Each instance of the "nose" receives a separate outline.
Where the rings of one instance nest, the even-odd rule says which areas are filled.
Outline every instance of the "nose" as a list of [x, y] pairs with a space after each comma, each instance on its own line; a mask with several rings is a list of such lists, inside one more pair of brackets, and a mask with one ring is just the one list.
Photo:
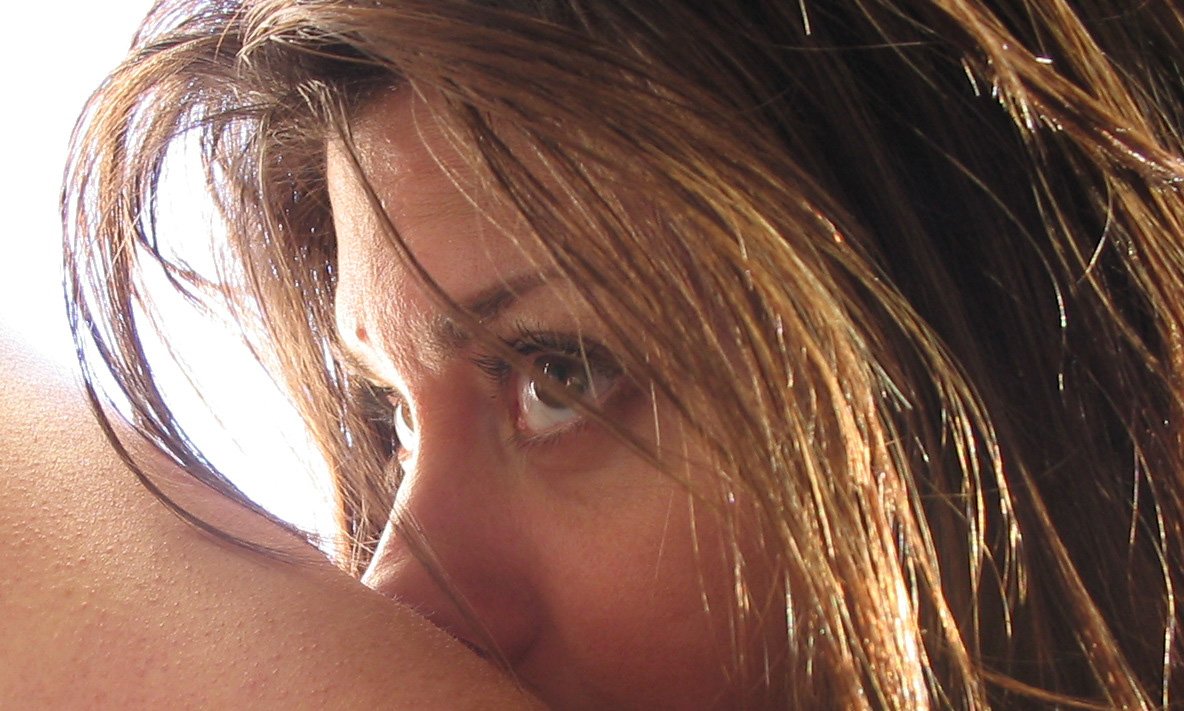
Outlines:
[[514, 479], [498, 466], [497, 437], [481, 437], [479, 426], [437, 415], [417, 418], [418, 441], [403, 474], [389, 522], [363, 580], [366, 585], [415, 609], [441, 628], [490, 659], [512, 667], [526, 655], [538, 632], [539, 611], [530, 580], [530, 555], [514, 490]]

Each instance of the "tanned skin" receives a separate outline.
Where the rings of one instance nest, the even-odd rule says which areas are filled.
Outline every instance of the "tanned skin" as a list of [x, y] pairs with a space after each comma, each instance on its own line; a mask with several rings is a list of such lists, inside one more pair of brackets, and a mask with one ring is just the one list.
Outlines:
[[220, 542], [181, 520], [152, 496], [120, 461], [92, 418], [77, 380], [40, 360], [0, 328], [0, 537], [0, 706], [7, 708], [332, 708], [485, 709], [533, 707], [533, 702], [492, 666], [407, 608], [372, 591], [330, 565], [317, 551], [273, 524], [201, 488], [144, 445], [137, 452], [171, 496], [222, 529], [286, 552], [296, 563], [282, 562]]

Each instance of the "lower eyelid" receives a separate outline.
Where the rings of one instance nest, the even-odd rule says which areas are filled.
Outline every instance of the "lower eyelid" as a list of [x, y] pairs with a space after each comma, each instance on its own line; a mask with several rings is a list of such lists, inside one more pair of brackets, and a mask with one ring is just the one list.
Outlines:
[[573, 435], [577, 435], [588, 428], [594, 422], [587, 417], [581, 416], [545, 432], [533, 434], [528, 433], [516, 427], [511, 438], [511, 443], [518, 448], [527, 450], [546, 447], [558, 443], [563, 439]]

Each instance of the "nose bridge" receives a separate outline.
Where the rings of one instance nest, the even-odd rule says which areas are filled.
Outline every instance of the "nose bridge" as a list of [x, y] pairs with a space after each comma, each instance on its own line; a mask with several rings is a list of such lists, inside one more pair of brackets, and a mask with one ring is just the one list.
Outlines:
[[369, 340], [370, 323], [374, 316], [368, 312], [369, 300], [364, 297], [368, 293], [372, 293], [377, 281], [377, 270], [374, 246], [371, 240], [357, 234], [353, 234], [346, 238], [339, 237], [337, 244], [336, 265], [336, 280], [334, 294], [335, 321], [340, 336], [349, 344], [355, 345], [366, 344]]
[[500, 466], [495, 441], [481, 435], [479, 429], [435, 408], [427, 409], [424, 417], [418, 418], [419, 438], [412, 460], [408, 462], [386, 532], [364, 580], [367, 585], [420, 611], [441, 627], [471, 645], [512, 662], [525, 654], [538, 629], [538, 610], [533, 597], [529, 550], [514, 512], [511, 478]]

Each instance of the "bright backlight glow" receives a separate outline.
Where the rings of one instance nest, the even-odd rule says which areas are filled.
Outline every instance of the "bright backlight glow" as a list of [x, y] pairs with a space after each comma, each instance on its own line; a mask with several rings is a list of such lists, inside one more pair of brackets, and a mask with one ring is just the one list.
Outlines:
[[[5, 275], [0, 281], [0, 326], [17, 333], [47, 359], [64, 368], [74, 368], [61, 293], [61, 256], [58, 196], [70, 130], [87, 97], [124, 55], [135, 29], [152, 4], [144, 0], [122, 0], [112, 3], [69, 0], [57, 3], [18, 3], [5, 12], [9, 29], [1, 50], [6, 68], [7, 102], [2, 118], [10, 162], [4, 174], [6, 210]], [[331, 536], [325, 466], [312, 450], [303, 426], [274, 385], [225, 325], [178, 306], [165, 315], [176, 349], [194, 371], [192, 384], [176, 368], [161, 367], [161, 377], [186, 428], [215, 464], [250, 497], [279, 516], [309, 531]], [[209, 217], [194, 220], [195, 205], [169, 204], [162, 218], [163, 230], [174, 230], [171, 240], [209, 239]], [[191, 235], [178, 232], [187, 222], [197, 230]]]

